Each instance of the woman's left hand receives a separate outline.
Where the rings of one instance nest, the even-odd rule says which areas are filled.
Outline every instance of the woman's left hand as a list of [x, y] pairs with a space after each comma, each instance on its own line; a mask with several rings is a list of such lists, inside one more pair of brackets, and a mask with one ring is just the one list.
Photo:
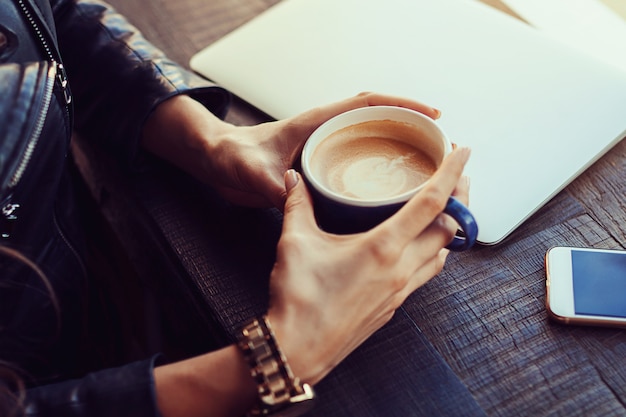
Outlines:
[[346, 100], [313, 109], [288, 119], [251, 126], [236, 127], [218, 119], [199, 103], [186, 96], [177, 96], [161, 104], [145, 124], [143, 135], [143, 145], [157, 155], [175, 164], [213, 187], [226, 199], [236, 204], [249, 206], [264, 207], [274, 206], [282, 210], [286, 196], [283, 176], [285, 171], [292, 167], [306, 140], [315, 129], [333, 116], [355, 108], [380, 105], [391, 105], [413, 109], [435, 119], [441, 115], [439, 111], [427, 105], [408, 99], [371, 93], [362, 93]]

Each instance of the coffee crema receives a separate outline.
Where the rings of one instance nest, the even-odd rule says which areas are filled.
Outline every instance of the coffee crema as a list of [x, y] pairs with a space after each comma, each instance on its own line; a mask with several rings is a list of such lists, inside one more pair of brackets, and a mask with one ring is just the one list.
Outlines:
[[311, 157], [311, 169], [314, 176], [328, 189], [345, 197], [368, 201], [387, 199], [411, 191], [429, 179], [438, 167], [433, 156], [437, 151], [428, 146], [423, 150], [408, 142], [422, 143], [419, 131], [411, 124], [388, 120], [379, 120], [360, 123], [340, 129], [321, 141]]

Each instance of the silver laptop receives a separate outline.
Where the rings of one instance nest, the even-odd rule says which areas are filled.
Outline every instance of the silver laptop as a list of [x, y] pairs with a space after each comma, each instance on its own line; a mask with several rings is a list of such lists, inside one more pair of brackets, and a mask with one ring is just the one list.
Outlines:
[[479, 224], [479, 242], [490, 245], [500, 242], [557, 193], [626, 135], [626, 74], [600, 63], [547, 37], [526, 24], [474, 0], [284, 0], [259, 16], [195, 55], [190, 62], [192, 68], [277, 119], [292, 116], [313, 107], [345, 98], [365, 90], [410, 97], [442, 109], [441, 125], [453, 142], [472, 147], [472, 156], [465, 171], [471, 178], [471, 208]]

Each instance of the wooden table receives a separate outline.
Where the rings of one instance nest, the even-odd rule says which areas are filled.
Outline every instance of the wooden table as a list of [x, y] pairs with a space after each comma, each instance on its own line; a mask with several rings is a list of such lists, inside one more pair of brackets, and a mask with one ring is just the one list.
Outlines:
[[[568, 327], [549, 322], [545, 309], [544, 253], [552, 246], [563, 245], [626, 249], [626, 141], [622, 141], [502, 243], [493, 247], [479, 247], [468, 252], [451, 255], [444, 271], [410, 297], [399, 313], [415, 323], [463, 383], [488, 416], [626, 416], [626, 330]], [[239, 289], [228, 307], [228, 317], [219, 317], [220, 312], [204, 313], [205, 319], [217, 328], [224, 327], [226, 340], [231, 327], [258, 309], [258, 295], [266, 291], [267, 280], [257, 280], [271, 269], [274, 248], [246, 245], [248, 234], [264, 239], [277, 240], [280, 216], [274, 212], [209, 206], [210, 193], [191, 181], [180, 189], [181, 173], [165, 171], [121, 187], [128, 200], [139, 200], [144, 219], [163, 234], [157, 237], [166, 252], [168, 245], [175, 248], [167, 262], [177, 270], [182, 280], [191, 275], [202, 296], [208, 298], [226, 289], [197, 279], [204, 273], [233, 273], [214, 269], [213, 259], [235, 251], [241, 254], [241, 276], [248, 276], [247, 289]], [[113, 5], [143, 31], [145, 36], [184, 66], [196, 52], [274, 4], [279, 0], [109, 0]], [[206, 217], [215, 215], [236, 216], [247, 219], [240, 229], [227, 232], [228, 240], [217, 243], [207, 241], [206, 236], [219, 231], [220, 226], [206, 222]], [[265, 120], [266, 116], [240, 101], [236, 101], [226, 119], [237, 124], [250, 124]], [[105, 174], [91, 172], [97, 187], [111, 193], [119, 192], [121, 186]], [[109, 201], [99, 200], [124, 237], [124, 222]], [[506, 12], [510, 10], [497, 0], [485, 2]], [[253, 276], [246, 275], [246, 265], [256, 264]], [[394, 337], [388, 330], [377, 338]], [[126, 242], [135, 240], [126, 234]]]

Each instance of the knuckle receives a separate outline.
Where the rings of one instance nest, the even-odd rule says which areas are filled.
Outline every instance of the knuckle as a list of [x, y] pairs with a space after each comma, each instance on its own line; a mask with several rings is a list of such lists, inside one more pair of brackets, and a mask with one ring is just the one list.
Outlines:
[[428, 213], [435, 214], [443, 212], [448, 198], [448, 196], [443, 192], [439, 189], [435, 187], [431, 187], [423, 190], [421, 195], [422, 199], [422, 204], [424, 208]]
[[396, 295], [395, 300], [393, 304], [394, 309], [399, 307], [403, 302], [405, 298], [405, 294], [407, 286], [409, 282], [410, 278], [407, 274], [397, 274], [390, 280], [390, 284], [392, 289]]
[[300, 193], [288, 193], [287, 199], [285, 203], [284, 210], [285, 215], [292, 212], [305, 203], [305, 196]]
[[379, 265], [388, 266], [395, 264], [399, 258], [401, 253], [401, 250], [389, 233], [379, 233], [375, 239], [370, 241], [368, 245], [368, 253]]
[[360, 101], [361, 101], [363, 106], [368, 106], [372, 105], [373, 101], [374, 93], [373, 93], [369, 91], [362, 91], [355, 97]]
[[[369, 243], [367, 247], [367, 255], [371, 261], [375, 263], [378, 269], [386, 274], [389, 287], [392, 294], [403, 294], [410, 281], [410, 274], [398, 266], [403, 253], [403, 249], [389, 233], [380, 233], [375, 240]], [[400, 305], [394, 305], [395, 309]]]
[[[289, 138], [298, 136], [300, 131], [302, 128], [302, 121], [295, 118], [284, 120], [282, 128], [282, 134]], [[305, 124], [310, 123], [318, 117], [319, 111], [318, 109], [311, 109], [307, 114], [302, 116]]]

